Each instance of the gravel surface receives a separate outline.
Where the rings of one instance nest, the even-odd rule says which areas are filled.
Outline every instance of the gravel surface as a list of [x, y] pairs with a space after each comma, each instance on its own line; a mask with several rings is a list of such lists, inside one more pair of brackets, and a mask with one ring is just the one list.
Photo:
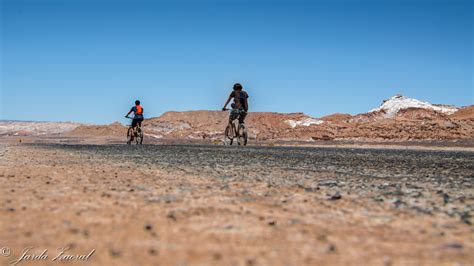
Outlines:
[[[147, 145], [143, 146], [105, 145], [53, 145], [52, 148], [59, 148], [87, 153], [99, 159], [134, 162], [139, 167], [155, 167], [171, 170], [177, 169], [186, 173], [243, 182], [264, 182], [271, 186], [297, 186], [310, 191], [328, 187], [349, 194], [355, 193], [360, 197], [381, 201], [392, 199], [397, 207], [407, 207], [424, 213], [441, 212], [459, 216], [469, 224], [474, 205], [466, 204], [445, 206], [447, 202], [455, 202], [464, 203], [465, 199], [472, 200], [474, 184], [474, 152], [365, 149], [326, 148], [258, 147], [233, 147], [185, 145], [167, 146]], [[439, 198], [443, 198], [443, 205], [437, 206]], [[419, 199], [413, 202], [413, 198]]]
[[[0, 220], [0, 234], [4, 236], [5, 243], [18, 250], [26, 245], [51, 246], [71, 243], [80, 250], [97, 249], [94, 262], [98, 264], [130, 265], [134, 263], [152, 265], [156, 261], [164, 264], [307, 265], [321, 264], [414, 265], [426, 264], [447, 265], [472, 262], [474, 258], [473, 212], [474, 208], [474, 152], [329, 148], [237, 147], [186, 145], [5, 145], [0, 147], [0, 179], [2, 183], [0, 200], [5, 204], [0, 214], [7, 220]], [[41, 228], [40, 233], [32, 232], [31, 226]], [[31, 205], [41, 209], [37, 212], [29, 210]]]

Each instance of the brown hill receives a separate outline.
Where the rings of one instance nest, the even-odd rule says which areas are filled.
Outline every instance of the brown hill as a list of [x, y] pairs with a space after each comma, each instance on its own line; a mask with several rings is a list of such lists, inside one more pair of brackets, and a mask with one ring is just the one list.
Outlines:
[[[304, 141], [342, 139], [349, 140], [443, 140], [464, 139], [473, 139], [474, 133], [473, 105], [462, 109], [451, 115], [430, 109], [416, 108], [407, 108], [399, 110], [395, 115], [387, 117], [384, 110], [376, 111], [352, 116], [348, 114], [335, 114], [316, 119], [302, 113], [291, 113], [287, 114], [267, 112], [259, 112], [249, 113], [246, 122], [249, 132], [250, 139], [262, 141], [269, 140], [293, 140]], [[207, 140], [212, 139], [221, 140], [228, 120], [228, 112], [200, 110], [202, 111], [168, 112], [159, 117], [147, 119], [143, 122], [144, 133], [150, 137], [160, 139], [190, 139]], [[105, 126], [80, 126], [68, 133], [67, 136], [116, 136], [123, 137], [126, 133], [126, 127], [118, 123]]]
[[343, 113], [335, 113], [333, 114], [321, 117], [321, 120], [325, 121], [336, 122], [346, 122], [352, 118], [352, 115]]
[[[372, 112], [353, 116], [345, 114], [334, 114], [318, 119], [312, 118], [302, 113], [283, 114], [275, 113], [249, 113], [246, 121], [250, 138], [258, 140], [300, 140], [304, 141], [313, 140], [348, 139], [380, 140], [467, 139], [474, 138], [473, 129], [474, 121], [466, 120], [472, 112], [472, 108], [465, 108], [460, 115], [450, 115], [429, 109], [415, 108], [408, 108], [399, 111], [394, 117], [386, 117], [383, 111]], [[210, 111], [191, 111], [189, 112], [169, 112], [160, 117], [148, 120], [145, 124], [145, 131], [158, 137], [197, 139], [218, 139], [222, 138], [228, 115], [226, 112]], [[460, 121], [457, 117], [465, 119]]]
[[113, 137], [117, 136], [121, 137], [126, 136], [128, 128], [117, 122], [107, 125], [82, 125], [70, 131], [63, 134], [64, 136], [73, 137]]
[[[188, 111], [186, 112], [167, 112], [157, 118], [147, 119], [144, 123], [144, 129], [146, 133], [158, 138], [164, 137], [171, 138], [185, 138], [189, 139], [202, 138], [204, 139], [209, 138], [221, 137], [228, 121], [229, 112], [215, 111]], [[249, 113], [246, 120], [246, 123], [249, 129], [249, 134], [252, 138], [261, 139], [268, 139], [278, 135], [280, 133], [299, 126], [298, 123], [313, 119], [302, 113], [292, 113], [288, 114], [265, 112], [256, 112], [254, 113]]]
[[470, 105], [462, 108], [458, 111], [450, 116], [450, 118], [460, 120], [474, 120], [474, 105]]

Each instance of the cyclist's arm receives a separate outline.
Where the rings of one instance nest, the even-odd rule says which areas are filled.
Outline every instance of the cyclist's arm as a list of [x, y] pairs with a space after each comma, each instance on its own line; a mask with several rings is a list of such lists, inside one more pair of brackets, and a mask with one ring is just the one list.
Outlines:
[[126, 118], [127, 117], [133, 112], [133, 108], [126, 114]]
[[230, 95], [226, 102], [223, 108], [224, 109], [225, 109], [231, 100], [232, 98]]

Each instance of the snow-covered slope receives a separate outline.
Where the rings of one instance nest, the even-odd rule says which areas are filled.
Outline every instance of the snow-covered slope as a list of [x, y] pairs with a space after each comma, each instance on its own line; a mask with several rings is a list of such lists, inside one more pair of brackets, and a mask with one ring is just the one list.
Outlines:
[[298, 126], [307, 126], [305, 127], [312, 125], [319, 125], [325, 122], [319, 119], [315, 119], [310, 117], [308, 117], [301, 120], [294, 120], [290, 119], [284, 121], [293, 128], [297, 127]]
[[431, 104], [430, 103], [411, 98], [401, 95], [396, 95], [391, 98], [383, 102], [381, 106], [377, 108], [370, 111], [370, 112], [374, 112], [383, 111], [386, 117], [392, 117], [396, 115], [400, 110], [411, 108], [415, 108], [428, 109], [447, 114], [452, 114], [459, 110], [458, 108], [451, 106], [439, 106]]

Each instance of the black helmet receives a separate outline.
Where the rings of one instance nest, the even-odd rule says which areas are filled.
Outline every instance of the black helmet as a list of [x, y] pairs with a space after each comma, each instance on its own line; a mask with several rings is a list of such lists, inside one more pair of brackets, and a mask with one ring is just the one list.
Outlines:
[[138, 100], [136, 100], [135, 103], [136, 105], [140, 105], [140, 101]]
[[241, 84], [239, 83], [235, 83], [233, 86], [233, 90], [242, 90], [243, 88]]

